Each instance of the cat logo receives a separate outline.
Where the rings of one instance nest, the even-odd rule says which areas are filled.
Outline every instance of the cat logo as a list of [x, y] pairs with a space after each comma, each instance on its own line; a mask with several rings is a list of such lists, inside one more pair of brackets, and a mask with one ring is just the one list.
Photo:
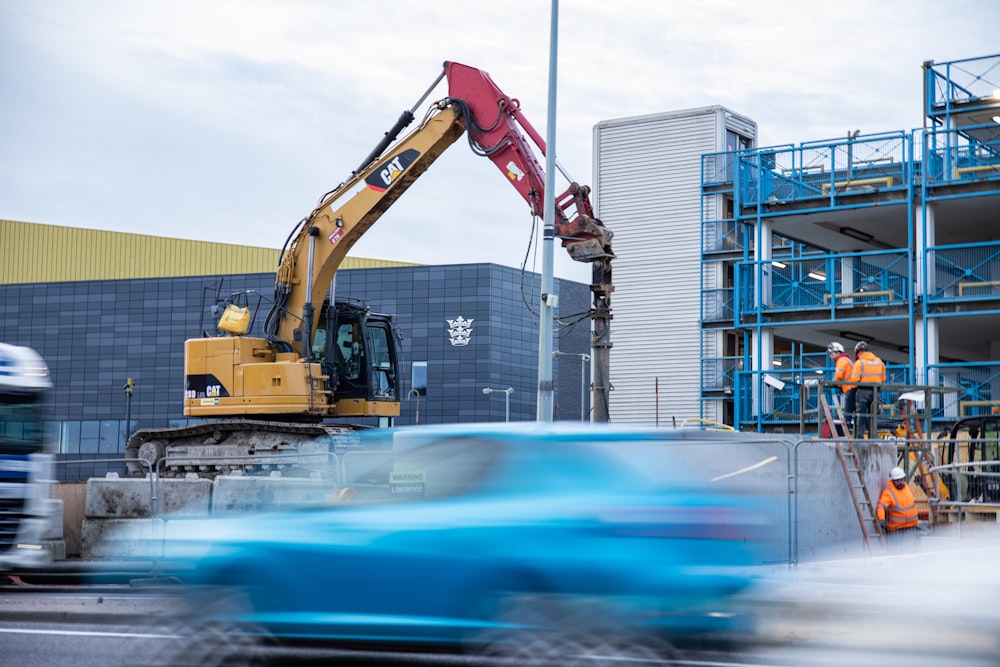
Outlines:
[[420, 153], [414, 149], [407, 149], [387, 161], [377, 170], [366, 178], [365, 181], [369, 188], [378, 192], [385, 192], [414, 161], [419, 157]]

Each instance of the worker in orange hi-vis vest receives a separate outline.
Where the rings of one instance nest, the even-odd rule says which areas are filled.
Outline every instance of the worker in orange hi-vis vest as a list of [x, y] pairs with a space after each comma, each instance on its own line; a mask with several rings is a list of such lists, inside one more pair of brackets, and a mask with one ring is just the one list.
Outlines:
[[884, 384], [886, 380], [886, 368], [884, 362], [869, 350], [868, 344], [862, 340], [855, 345], [854, 352], [855, 358], [852, 381], [859, 383], [872, 383], [868, 386], [858, 386], [855, 391], [855, 400], [858, 417], [857, 423], [856, 438], [871, 437], [870, 429], [872, 407], [876, 387], [871, 384]]
[[899, 467], [894, 467], [890, 472], [889, 479], [879, 499], [877, 510], [877, 517], [883, 532], [891, 542], [900, 543], [900, 538], [907, 538], [911, 535], [916, 535], [918, 523], [918, 514], [914, 495], [906, 481], [904, 471]]

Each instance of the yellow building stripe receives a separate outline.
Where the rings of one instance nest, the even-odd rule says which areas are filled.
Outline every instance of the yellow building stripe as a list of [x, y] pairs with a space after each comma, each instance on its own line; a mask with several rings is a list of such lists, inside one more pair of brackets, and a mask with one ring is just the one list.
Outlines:
[[[258, 273], [274, 273], [280, 249], [170, 238], [139, 234], [88, 229], [4, 220], [0, 220], [0, 284], [14, 284], [172, 277]], [[346, 257], [341, 269], [402, 267], [416, 264], [386, 260]]]

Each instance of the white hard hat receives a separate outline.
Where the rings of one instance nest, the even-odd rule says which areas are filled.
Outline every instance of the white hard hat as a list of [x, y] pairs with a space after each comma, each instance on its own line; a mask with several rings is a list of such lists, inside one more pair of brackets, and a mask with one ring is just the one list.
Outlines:
[[892, 481], [903, 479], [905, 478], [905, 474], [903, 470], [899, 467], [895, 467], [891, 469], [889, 476], [890, 480], [894, 480]]
[[841, 343], [835, 341], [830, 343], [827, 347], [827, 351], [831, 353], [843, 353], [844, 349]]

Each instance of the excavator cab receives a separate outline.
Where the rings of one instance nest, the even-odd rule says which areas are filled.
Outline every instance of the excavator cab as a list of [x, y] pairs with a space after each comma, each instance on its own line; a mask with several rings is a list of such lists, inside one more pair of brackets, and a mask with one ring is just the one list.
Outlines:
[[334, 412], [339, 416], [363, 416], [375, 414], [385, 416], [383, 408], [392, 407], [397, 409], [400, 398], [399, 374], [402, 334], [395, 326], [395, 316], [373, 312], [365, 305], [351, 301], [337, 301], [331, 310], [328, 299], [321, 309], [320, 320], [325, 325], [318, 328], [313, 345], [313, 360], [320, 363], [327, 380], [327, 388], [335, 398]]
[[[962, 500], [967, 501], [991, 503], [1000, 502], [1000, 415], [994, 414], [965, 417], [957, 421], [952, 427], [945, 442], [942, 460], [945, 464], [963, 464], [962, 474], [958, 476], [948, 473], [941, 476], [949, 488], [951, 498], [957, 498], [960, 490]], [[961, 489], [955, 487], [957, 483], [961, 483]]]

